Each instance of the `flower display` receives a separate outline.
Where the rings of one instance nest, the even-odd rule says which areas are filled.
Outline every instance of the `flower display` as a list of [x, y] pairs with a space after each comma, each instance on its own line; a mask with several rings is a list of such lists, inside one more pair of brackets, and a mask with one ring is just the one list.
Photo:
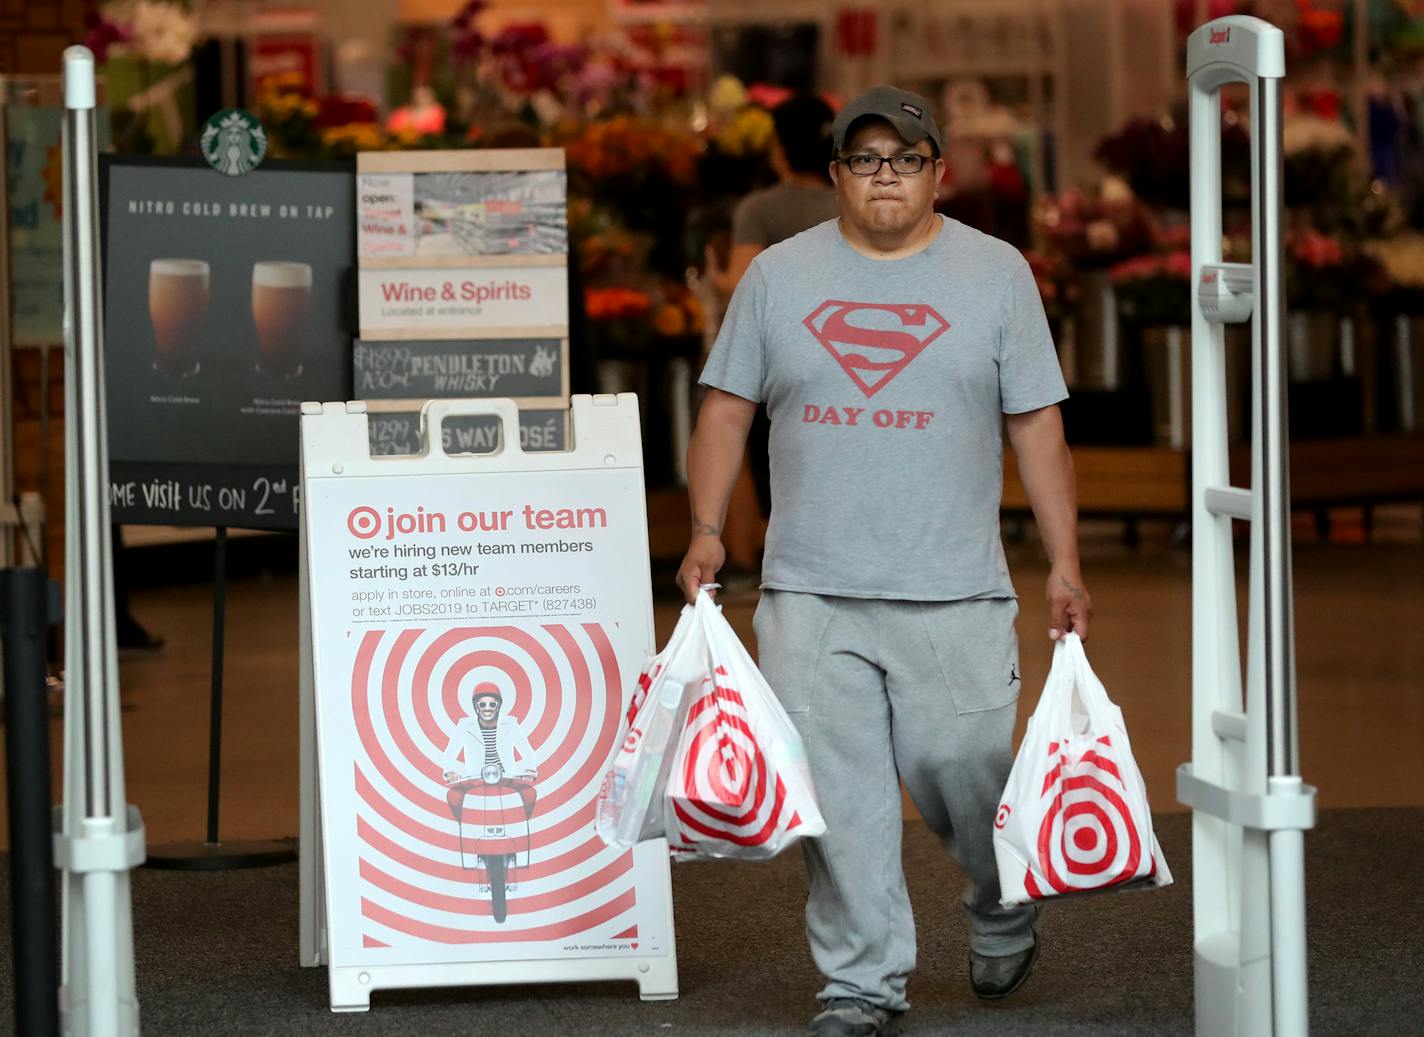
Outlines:
[[1424, 313], [1424, 234], [1413, 233], [1367, 242], [1364, 246], [1365, 253], [1379, 268], [1382, 276], [1388, 283], [1386, 294], [1387, 308], [1395, 312]]
[[256, 102], [255, 112], [268, 135], [270, 153], [275, 157], [288, 157], [310, 153], [320, 146], [320, 137], [316, 121], [321, 112], [321, 103], [303, 93], [304, 81], [299, 74], [271, 76]]
[[1285, 119], [1282, 129], [1282, 147], [1285, 155], [1292, 156], [1305, 151], [1314, 150], [1330, 153], [1342, 150], [1348, 152], [1353, 151], [1355, 142], [1348, 129], [1339, 120], [1325, 118], [1313, 112], [1293, 115]]
[[645, 349], [651, 332], [649, 318], [653, 308], [653, 299], [647, 292], [623, 286], [589, 287], [584, 292], [585, 311], [588, 321], [588, 331], [596, 342], [598, 355], [607, 357], [623, 353], [635, 353]]
[[[1094, 152], [1094, 158], [1127, 182], [1134, 194], [1148, 204], [1186, 211], [1190, 203], [1189, 129], [1186, 120], [1164, 116], [1158, 119], [1133, 119], [1117, 132], [1102, 138]], [[1226, 117], [1222, 124], [1222, 188], [1224, 198], [1230, 201], [1250, 199], [1250, 155], [1248, 135], [1236, 117]]]
[[731, 115], [741, 110], [748, 102], [747, 92], [743, 84], [737, 77], [724, 74], [715, 81], [710, 92], [708, 103], [711, 110], [716, 114]]
[[1364, 247], [1367, 254], [1379, 264], [1393, 285], [1413, 289], [1424, 289], [1424, 234], [1415, 233], [1402, 235], [1389, 239], [1370, 241]]
[[726, 155], [740, 158], [752, 155], [764, 155], [769, 152], [775, 137], [775, 127], [771, 114], [767, 109], [755, 106], [748, 106], [741, 111], [724, 127], [713, 138], [716, 147]]
[[324, 149], [338, 157], [351, 157], [360, 152], [382, 150], [388, 145], [387, 137], [378, 124], [371, 122], [357, 122], [327, 127], [320, 129], [321, 143]]
[[1389, 289], [1382, 266], [1353, 242], [1312, 229], [1290, 231], [1285, 242], [1285, 270], [1288, 305], [1293, 309], [1342, 311], [1370, 296], [1380, 296]]
[[667, 288], [664, 301], [657, 307], [652, 320], [653, 329], [658, 335], [669, 338], [699, 334], [703, 331], [705, 316], [702, 306], [695, 295], [684, 284], [674, 283]]
[[447, 121], [447, 111], [428, 87], [421, 87], [416, 90], [410, 104], [399, 107], [392, 113], [387, 122], [388, 129], [395, 134], [405, 134], [417, 138], [425, 136], [438, 136], [444, 133]]
[[1024, 253], [1034, 277], [1037, 288], [1048, 320], [1061, 320], [1078, 300], [1078, 287], [1071, 268], [1059, 253], [1030, 250]]
[[113, 0], [99, 7], [98, 19], [90, 33], [89, 42], [97, 60], [101, 62], [120, 57], [129, 57], [162, 65], [176, 65], [188, 59], [198, 38], [197, 19], [181, 5], [160, 0]]
[[1109, 270], [1109, 278], [1114, 290], [1119, 311], [1124, 320], [1141, 325], [1187, 325], [1191, 319], [1191, 283], [1192, 265], [1189, 250], [1176, 249], [1167, 252], [1146, 254], [1119, 263]]
[[697, 143], [688, 133], [675, 131], [647, 119], [624, 115], [590, 125], [564, 143], [568, 162], [592, 180], [605, 181], [638, 175], [662, 175], [678, 185], [689, 186], [695, 182]]
[[94, 55], [96, 62], [102, 64], [114, 57], [122, 56], [125, 46], [133, 36], [130, 26], [117, 24], [100, 14], [92, 20], [84, 45], [89, 48]]
[[1152, 239], [1152, 227], [1145, 209], [1132, 196], [1116, 197], [1110, 192], [1094, 197], [1077, 190], [1072, 190], [1044, 202], [1037, 219], [1039, 230], [1051, 247], [1080, 269], [1103, 269], [1148, 250]]
[[652, 309], [652, 299], [647, 293], [634, 289], [619, 287], [588, 288], [585, 292], [585, 309], [589, 320], [597, 322], [604, 321], [615, 321], [646, 317]]

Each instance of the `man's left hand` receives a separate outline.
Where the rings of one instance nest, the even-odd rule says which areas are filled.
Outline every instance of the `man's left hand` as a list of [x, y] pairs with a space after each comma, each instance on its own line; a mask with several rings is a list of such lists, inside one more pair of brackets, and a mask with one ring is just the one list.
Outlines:
[[1076, 633], [1085, 641], [1088, 636], [1088, 628], [1092, 613], [1092, 602], [1077, 567], [1053, 567], [1049, 577], [1046, 596], [1049, 607], [1050, 624], [1049, 637], [1055, 640], [1068, 633]]

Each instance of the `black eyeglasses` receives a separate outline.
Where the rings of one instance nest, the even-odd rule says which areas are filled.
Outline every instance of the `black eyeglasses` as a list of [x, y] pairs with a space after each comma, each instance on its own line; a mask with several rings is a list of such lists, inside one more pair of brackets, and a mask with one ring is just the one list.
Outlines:
[[884, 157], [871, 154], [856, 154], [843, 158], [837, 158], [836, 161], [846, 166], [852, 174], [859, 176], [871, 176], [877, 174], [885, 163], [889, 163], [892, 170], [897, 174], [912, 175], [919, 173], [924, 167], [925, 163], [932, 160], [927, 156], [916, 153], [903, 153], [892, 156]]

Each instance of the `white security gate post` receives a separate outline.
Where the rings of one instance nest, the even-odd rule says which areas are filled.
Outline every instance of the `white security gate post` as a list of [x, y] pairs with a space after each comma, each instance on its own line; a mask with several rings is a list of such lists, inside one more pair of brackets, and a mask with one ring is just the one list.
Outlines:
[[81, 1037], [128, 1037], [138, 1032], [129, 871], [144, 859], [144, 829], [137, 809], [126, 804], [115, 644], [103, 371], [96, 157], [94, 57], [85, 47], [65, 50], [64, 205], [66, 379], [66, 560], [65, 647], [66, 669], [64, 802], [55, 834], [55, 866], [63, 872], [63, 938], [61, 1008], [65, 1033]]
[[[1314, 789], [1301, 783], [1297, 757], [1293, 638], [1285, 362], [1281, 343], [1285, 316], [1281, 214], [1281, 84], [1285, 73], [1283, 34], [1259, 18], [1232, 16], [1211, 21], [1194, 32], [1188, 43], [1191, 151], [1192, 259], [1195, 293], [1192, 328], [1193, 544], [1193, 761], [1178, 769], [1178, 799], [1194, 809], [1193, 829], [1196, 1033], [1204, 1035], [1296, 1037], [1308, 1030], [1304, 919], [1303, 831], [1314, 824]], [[1252, 263], [1222, 263], [1221, 88], [1232, 83], [1248, 84], [1251, 96], [1252, 160]], [[1253, 325], [1252, 487], [1248, 490], [1229, 485], [1224, 324], [1248, 321]], [[1250, 521], [1248, 654], [1243, 701], [1231, 520]]]

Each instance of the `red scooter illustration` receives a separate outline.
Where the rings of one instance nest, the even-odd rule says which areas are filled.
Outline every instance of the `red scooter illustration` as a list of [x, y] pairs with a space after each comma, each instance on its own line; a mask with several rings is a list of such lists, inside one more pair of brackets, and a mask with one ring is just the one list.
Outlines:
[[[503, 923], [507, 916], [507, 895], [511, 870], [519, 864], [519, 851], [523, 849], [525, 868], [529, 866], [532, 848], [530, 826], [537, 799], [534, 783], [536, 777], [534, 752], [519, 722], [509, 715], [502, 716], [503, 692], [493, 682], [483, 682], [475, 686], [471, 697], [472, 715], [460, 720], [442, 756], [442, 773], [447, 785], [446, 800], [457, 829], [462, 869], [483, 868], [488, 878], [494, 922]], [[468, 796], [478, 796], [480, 810], [479, 834], [471, 839], [474, 865], [468, 863], [463, 817]], [[506, 804], [511, 792], [518, 797], [518, 805]]]
[[[530, 865], [532, 854], [530, 825], [537, 801], [533, 773], [505, 777], [499, 764], [484, 765], [478, 777], [454, 781], [447, 790], [446, 799], [457, 828], [462, 869], [483, 868], [487, 875], [491, 898], [492, 917], [497, 924], [507, 919], [507, 890], [514, 880], [513, 870], [520, 865], [521, 850], [525, 869]], [[466, 796], [478, 795], [486, 804], [482, 823], [477, 823], [478, 834], [472, 837], [467, 851], [463, 818]], [[500, 805], [502, 799], [510, 793], [518, 795], [519, 806]]]

